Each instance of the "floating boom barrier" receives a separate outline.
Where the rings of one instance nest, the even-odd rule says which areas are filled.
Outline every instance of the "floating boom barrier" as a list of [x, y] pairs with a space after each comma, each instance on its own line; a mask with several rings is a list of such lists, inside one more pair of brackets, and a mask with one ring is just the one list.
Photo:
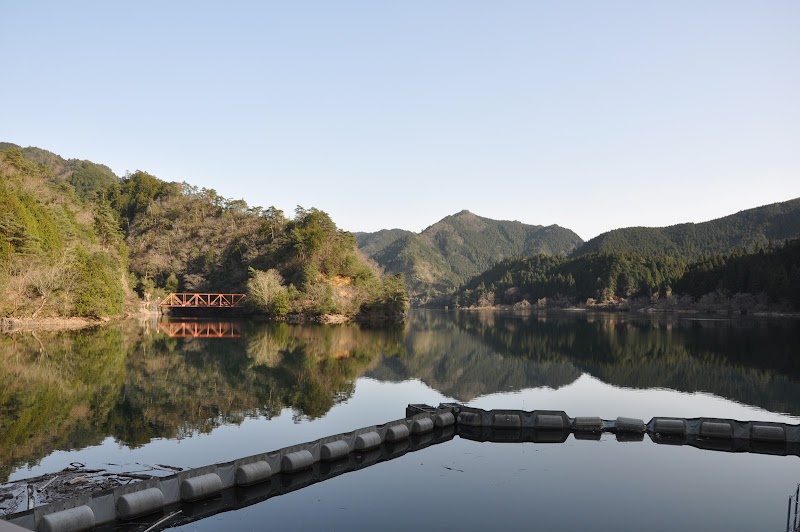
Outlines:
[[435, 407], [417, 404], [408, 405], [405, 418], [231, 461], [188, 470], [53, 503], [6, 516], [6, 522], [31, 530], [54, 532], [75, 532], [87, 530], [160, 530], [169, 526], [183, 525], [221, 513], [242, 508], [354, 471], [450, 440], [456, 436], [480, 442], [513, 443], [517, 442], [562, 443], [572, 434], [577, 439], [600, 439], [603, 433], [614, 433], [618, 441], [642, 441], [646, 435], [656, 444], [687, 445], [706, 450], [800, 456], [800, 425], [712, 418], [684, 418], [656, 417], [646, 423], [640, 419], [620, 417], [614, 420], [604, 420], [598, 417], [570, 417], [563, 411], [482, 410], [453, 403], [445, 403]]

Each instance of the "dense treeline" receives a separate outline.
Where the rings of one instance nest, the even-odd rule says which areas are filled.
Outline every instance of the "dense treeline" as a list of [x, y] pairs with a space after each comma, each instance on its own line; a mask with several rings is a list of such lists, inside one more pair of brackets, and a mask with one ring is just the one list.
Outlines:
[[77, 196], [82, 199], [94, 199], [97, 193], [107, 189], [117, 182], [118, 178], [111, 169], [106, 166], [86, 160], [71, 159], [67, 160], [49, 151], [34, 147], [21, 148], [11, 143], [0, 142], [0, 151], [19, 151], [25, 159], [38, 166], [40, 170], [48, 174], [52, 181], [59, 183], [65, 183], [71, 186]]
[[725, 217], [701, 223], [687, 223], [666, 227], [635, 227], [616, 229], [600, 235], [584, 243], [574, 254], [611, 253], [635, 253], [646, 255], [664, 254], [690, 261], [698, 260], [702, 257], [726, 254], [739, 250], [753, 251], [768, 246], [771, 241], [781, 241], [800, 237], [800, 198], [773, 204], [742, 211]]
[[101, 204], [91, 205], [81, 200], [74, 186], [67, 180], [55, 174], [46, 166], [29, 161], [18, 148], [9, 148], [0, 152], [0, 317], [45, 316], [49, 315], [98, 317], [122, 313], [124, 303], [127, 263], [127, 250], [120, 231], [108, 210]]
[[[517, 281], [525, 285], [538, 284], [537, 293], [604, 299], [607, 295], [597, 291], [597, 284], [623, 297], [630, 293], [644, 293], [646, 289], [664, 291], [661, 265], [652, 265], [638, 273], [641, 268], [630, 263], [628, 256], [653, 257], [650, 261], [663, 261], [666, 256], [690, 264], [704, 258], [766, 248], [771, 241], [779, 242], [800, 237], [800, 198], [743, 211], [726, 217], [701, 223], [689, 223], [666, 227], [632, 227], [613, 230], [583, 243], [573, 231], [555, 226], [544, 227], [483, 218], [466, 211], [447, 217], [418, 234], [397, 229], [357, 234], [359, 247], [388, 272], [404, 272], [412, 302], [422, 306], [439, 304], [469, 280], [509, 258], [547, 256], [591, 257], [582, 262], [571, 262], [555, 273], [543, 273], [537, 259], [529, 265], [520, 267], [536, 278]], [[616, 269], [628, 270], [620, 280], [621, 290], [616, 289], [617, 279], [602, 281]], [[680, 272], [670, 272], [676, 265], [664, 264], [665, 274], [672, 281]], [[618, 257], [606, 265], [597, 255]], [[587, 272], [598, 268], [601, 282]], [[477, 298], [492, 292], [500, 299], [496, 291], [486, 289]], [[500, 272], [509, 269], [508, 265], [500, 265]], [[653, 272], [653, 279], [647, 279], [648, 272]], [[466, 288], [473, 291], [477, 286]]]
[[700, 297], [711, 292], [722, 291], [732, 294], [745, 294], [764, 295], [770, 303], [786, 303], [796, 310], [800, 310], [800, 239], [788, 242], [782, 246], [771, 245], [754, 253], [747, 254], [742, 252], [702, 259], [689, 267], [687, 272], [675, 285], [675, 291], [695, 297]]
[[[352, 317], [359, 315], [362, 305], [388, 301], [395, 288], [393, 279], [382, 279], [376, 269], [358, 254], [353, 235], [338, 229], [328, 214], [317, 209], [297, 208], [292, 219], [279, 209], [251, 207], [244, 201], [223, 198], [212, 189], [200, 189], [187, 184], [164, 183], [143, 172], [137, 172], [124, 178], [120, 187], [110, 195], [110, 201], [120, 215], [122, 225], [126, 225], [131, 267], [139, 294], [148, 302], [172, 291], [211, 292], [249, 292], [251, 310], [280, 317], [290, 313], [318, 315], [341, 314]], [[406, 310], [403, 298], [393, 309], [395, 315]]]
[[617, 297], [647, 296], [670, 290], [671, 284], [685, 272], [686, 264], [680, 260], [668, 257], [642, 257], [631, 254], [594, 254], [571, 259], [541, 255], [533, 257], [506, 259], [465, 285], [453, 298], [453, 303], [459, 306], [490, 306], [498, 304], [513, 304], [523, 301], [534, 302], [543, 298], [555, 299], [559, 303], [569, 304], [590, 299], [606, 300]]
[[88, 161], [68, 160], [36, 148], [21, 148], [7, 143], [0, 146], [0, 288], [5, 288], [0, 305], [0, 317], [77, 316], [110, 316], [122, 313], [126, 292], [133, 307], [136, 293], [147, 305], [172, 291], [251, 292], [250, 310], [278, 316], [294, 313], [307, 315], [338, 314], [374, 321], [399, 318], [407, 306], [402, 278], [381, 277], [376, 266], [359, 254], [353, 235], [338, 229], [326, 212], [298, 207], [292, 218], [275, 208], [250, 207], [244, 200], [223, 198], [214, 189], [199, 189], [186, 183], [169, 183], [140, 170], [118, 179], [108, 168]]
[[588, 303], [615, 304], [637, 298], [647, 304], [660, 299], [663, 304], [684, 307], [698, 304], [708, 310], [742, 310], [774, 308], [800, 310], [800, 240], [793, 240], [782, 246], [770, 245], [753, 253], [738, 252], [706, 258], [690, 263], [682, 259], [665, 256], [646, 256], [628, 253], [597, 253], [571, 258], [540, 256], [504, 260], [486, 272], [476, 277], [455, 293], [449, 303], [457, 306], [487, 307], [502, 304], [533, 304], [541, 306], [562, 306]]

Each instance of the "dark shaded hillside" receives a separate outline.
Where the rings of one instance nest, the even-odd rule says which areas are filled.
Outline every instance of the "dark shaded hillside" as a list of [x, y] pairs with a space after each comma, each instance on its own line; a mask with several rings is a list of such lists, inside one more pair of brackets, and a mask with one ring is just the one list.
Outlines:
[[401, 230], [385, 230], [374, 233], [361, 233], [356, 235], [360, 249], [390, 273], [404, 273], [410, 293], [417, 302], [423, 303], [450, 290], [507, 257], [541, 254], [563, 256], [568, 254], [583, 242], [580, 237], [570, 230], [554, 225], [548, 226], [528, 225], [515, 221], [499, 221], [481, 217], [467, 211], [462, 211], [454, 215], [448, 216], [417, 234]]
[[546, 298], [561, 300], [568, 304], [582, 303], [591, 298], [602, 300], [635, 296], [646, 297], [665, 291], [686, 272], [685, 262], [665, 256], [645, 257], [632, 254], [592, 254], [574, 258], [554, 257], [541, 255], [532, 257], [507, 259], [472, 279], [452, 295], [451, 304], [464, 307], [488, 307], [500, 304], [515, 304], [525, 301], [535, 305], [539, 299]]
[[783, 302], [800, 311], [800, 239], [796, 239], [779, 246], [770, 246], [755, 253], [733, 253], [729, 255], [712, 257], [697, 262], [691, 265], [686, 273], [675, 285], [676, 292], [689, 294], [694, 297], [699, 297], [714, 291], [720, 291], [736, 294], [763, 294], [772, 302]]
[[701, 223], [687, 223], [666, 227], [635, 227], [616, 229], [600, 235], [584, 243], [572, 254], [578, 256], [593, 253], [637, 253], [641, 255], [666, 255], [691, 260], [697, 259], [704, 255], [726, 254], [738, 249], [751, 250], [767, 246], [770, 241], [781, 241], [800, 237], [800, 197], [789, 201], [772, 204], [742, 211], [725, 217]]
[[777, 245], [771, 245], [752, 253], [735, 252], [727, 255], [717, 255], [692, 263], [675, 257], [660, 255], [646, 256], [630, 253], [596, 253], [570, 258], [541, 256], [509, 259], [499, 263], [462, 286], [450, 299], [451, 304], [464, 307], [489, 307], [500, 304], [515, 304], [549, 306], [582, 305], [590, 299], [611, 304], [629, 304], [628, 299], [633, 298], [651, 304], [667, 305], [664, 310], [676, 307], [708, 311], [746, 312], [764, 310], [800, 310], [800, 238]]

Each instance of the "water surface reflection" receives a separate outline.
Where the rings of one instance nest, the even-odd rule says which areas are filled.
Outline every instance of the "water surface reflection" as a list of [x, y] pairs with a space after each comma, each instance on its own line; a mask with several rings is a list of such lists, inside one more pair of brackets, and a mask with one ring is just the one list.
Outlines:
[[[405, 327], [389, 330], [362, 329], [355, 325], [333, 326], [187, 321], [118, 325], [80, 332], [0, 335], [0, 481], [21, 465], [35, 463], [57, 450], [82, 449], [109, 440], [129, 450], [160, 440], [178, 442], [199, 435], [217, 434], [214, 441], [226, 441], [219, 427], [238, 427], [247, 419], [271, 419], [288, 411], [295, 423], [325, 418], [336, 404], [349, 414], [347, 426], [317, 425], [333, 433], [400, 416], [402, 409], [387, 411], [380, 405], [452, 399], [494, 407], [525, 408], [518, 398], [496, 395], [525, 390], [559, 390], [559, 409], [569, 409], [568, 404], [588, 405], [572, 415], [604, 415], [591, 410], [592, 401], [618, 394], [616, 388], [636, 388], [643, 402], [663, 396], [663, 389], [706, 393], [773, 412], [800, 415], [800, 362], [791, 350], [800, 343], [797, 321], [767, 320], [745, 322], [655, 319], [615, 314], [569, 314], [525, 315], [467, 312], [414, 312]], [[230, 458], [245, 454], [244, 443], [233, 443]], [[195, 459], [204, 464], [220, 458], [211, 455]], [[589, 390], [598, 395], [595, 399], [580, 397]], [[406, 383], [423, 382], [431, 391]], [[657, 415], [682, 415], [661, 409]], [[669, 400], [677, 406], [682, 401], [672, 395]], [[695, 415], [721, 415], [704, 410]], [[299, 431], [285, 437], [309, 436]], [[629, 410], [615, 415], [636, 415]]]

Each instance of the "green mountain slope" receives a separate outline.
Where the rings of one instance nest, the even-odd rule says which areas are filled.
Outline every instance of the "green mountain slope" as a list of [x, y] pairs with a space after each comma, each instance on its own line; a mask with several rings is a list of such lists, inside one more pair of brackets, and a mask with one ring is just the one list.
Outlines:
[[0, 147], [0, 316], [13, 318], [59, 316], [106, 316], [122, 313], [126, 294], [127, 251], [109, 205], [99, 199], [93, 202], [84, 201], [67, 179], [57, 175], [47, 166], [27, 159], [19, 148], [6, 144]]
[[452, 289], [507, 257], [542, 254], [564, 256], [576, 249], [582, 242], [579, 236], [570, 230], [556, 226], [527, 225], [516, 221], [499, 221], [481, 217], [465, 210], [445, 218], [418, 234], [396, 229], [356, 234], [360, 249], [390, 273], [405, 273], [410, 295], [419, 303], [423, 303]]
[[381, 253], [401, 238], [416, 235], [413, 232], [401, 229], [390, 229], [386, 230], [382, 230], [372, 233], [358, 232], [354, 233], [358, 243], [359, 248], [362, 252], [371, 257]]
[[276, 316], [291, 313], [307, 315], [341, 314], [371, 322], [399, 318], [407, 303], [402, 279], [378, 276], [377, 269], [358, 252], [354, 235], [339, 229], [323, 210], [297, 208], [292, 218], [275, 208], [250, 207], [244, 200], [222, 198], [215, 190], [164, 181], [141, 170], [119, 178], [107, 167], [89, 161], [67, 160], [46, 150], [0, 142], [0, 317], [26, 318], [73, 315], [98, 317], [121, 314], [126, 294], [133, 305], [136, 299], [129, 286], [148, 304], [174, 291], [247, 292], [252, 311]]
[[[276, 208], [249, 207], [245, 201], [222, 198], [212, 189], [199, 189], [188, 184], [166, 183], [144, 172], [138, 171], [123, 179], [118, 187], [110, 192], [111, 203], [120, 213], [130, 251], [131, 270], [138, 280], [138, 290], [146, 301], [160, 297], [171, 291], [209, 292], [247, 292], [258, 309], [269, 313], [340, 314], [354, 317], [394, 289], [391, 280], [381, 278], [358, 253], [354, 235], [338, 229], [326, 212], [298, 207], [292, 219]], [[281, 302], [279, 311], [272, 301], [277, 297]], [[257, 289], [261, 299], [255, 298]]]
[[23, 148], [11, 143], [0, 142], [0, 151], [19, 149], [26, 160], [45, 168], [55, 181], [63, 181], [70, 184], [74, 189], [76, 194], [83, 199], [93, 199], [97, 192], [101, 192], [116, 184], [119, 179], [109, 167], [86, 160], [71, 159], [67, 160], [56, 154], [37, 147], [27, 147]]
[[713, 255], [729, 253], [737, 249], [751, 250], [768, 245], [769, 241], [780, 241], [800, 237], [800, 197], [789, 201], [772, 204], [742, 211], [725, 217], [701, 223], [687, 223], [666, 227], [634, 227], [617, 229], [602, 234], [586, 242], [573, 253], [577, 256], [593, 253], [637, 253], [643, 255], [666, 255], [693, 260], [705, 255]]
[[664, 255], [645, 256], [632, 253], [595, 253], [567, 258], [542, 255], [504, 260], [463, 285], [450, 297], [450, 304], [467, 307], [489, 307], [499, 304], [534, 304], [559, 306], [581, 304], [591, 298], [601, 302], [614, 303], [633, 297], [653, 301], [661, 298], [668, 307], [678, 305], [677, 296], [681, 296], [679, 305], [684, 308], [695, 305], [696, 310], [761, 311], [767, 310], [800, 310], [800, 238], [777, 245], [771, 245], [752, 253], [735, 252], [727, 255], [717, 255], [691, 263], [683, 259]]

